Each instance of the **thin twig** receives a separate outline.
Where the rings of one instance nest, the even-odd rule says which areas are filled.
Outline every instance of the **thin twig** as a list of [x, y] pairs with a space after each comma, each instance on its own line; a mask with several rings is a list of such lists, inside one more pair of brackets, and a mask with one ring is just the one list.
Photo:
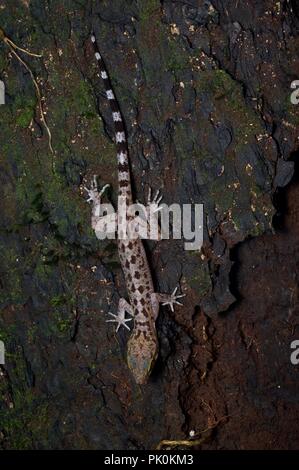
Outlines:
[[52, 145], [52, 137], [51, 133], [44, 116], [43, 107], [42, 109], [41, 95], [39, 87], [33, 74], [33, 73], [28, 65], [27, 65], [13, 48], [11, 48], [11, 51], [23, 65], [29, 73], [33, 82], [35, 87], [38, 100], [38, 104], [40, 112], [41, 119], [48, 134], [49, 146], [50, 149], [52, 154], [54, 154], [54, 151]]
[[156, 449], [161, 450], [164, 446], [173, 447], [183, 446], [188, 447], [192, 447], [201, 445], [207, 438], [209, 436], [206, 436], [198, 439], [188, 440], [162, 440], [158, 445]]
[[[182, 446], [191, 447], [198, 446], [202, 444], [208, 437], [209, 436], [203, 436], [197, 439], [174, 440], [161, 440], [156, 449], [161, 451], [161, 448], [165, 446], [172, 447], [176, 447], [182, 445]], [[210, 426], [203, 430], [199, 433], [201, 435], [210, 431], [216, 427], [217, 427], [220, 422], [230, 417], [229, 415], [222, 417], [218, 420], [211, 426]]]
[[17, 49], [26, 54], [30, 56], [41, 58], [42, 56], [42, 54], [39, 54], [33, 53], [16, 45], [14, 42], [7, 37], [3, 37], [5, 38], [3, 40], [15, 49]]
[[48, 135], [48, 142], [51, 153], [54, 155], [54, 151], [52, 145], [52, 137], [51, 132], [47, 124], [44, 113], [42, 105], [42, 97], [39, 86], [36, 80], [32, 71], [28, 65], [20, 56], [17, 52], [17, 50], [21, 51], [26, 54], [30, 56], [37, 57], [42, 57], [42, 54], [37, 54], [29, 52], [29, 51], [18, 46], [11, 40], [5, 35], [4, 31], [0, 27], [0, 37], [9, 48], [12, 53], [18, 60], [26, 69], [30, 75], [35, 88], [38, 101], [38, 105], [40, 113], [41, 120], [45, 128]]

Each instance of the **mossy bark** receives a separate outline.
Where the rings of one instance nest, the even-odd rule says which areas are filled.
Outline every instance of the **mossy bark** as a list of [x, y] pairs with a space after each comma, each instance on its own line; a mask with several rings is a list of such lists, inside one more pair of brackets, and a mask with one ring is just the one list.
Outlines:
[[[0, 26], [14, 43], [31, 52], [42, 54], [41, 59], [18, 53], [31, 69], [41, 91], [43, 108], [52, 137], [53, 154], [50, 150], [48, 136], [39, 114], [38, 99], [31, 76], [2, 40], [0, 44], [0, 78], [6, 85], [6, 104], [0, 107], [1, 234], [0, 339], [5, 342], [6, 360], [0, 379], [0, 448], [37, 449], [53, 448], [118, 449], [154, 448], [161, 439], [183, 439], [192, 428], [199, 432], [230, 413], [226, 395], [239, 377], [224, 378], [211, 370], [220, 354], [227, 326], [219, 313], [227, 311], [236, 300], [230, 289], [231, 258], [230, 250], [248, 237], [259, 236], [272, 230], [274, 181], [288, 181], [276, 175], [287, 168], [276, 163], [284, 158], [291, 178], [293, 164], [289, 160], [298, 147], [299, 120], [295, 107], [289, 104], [290, 82], [298, 72], [298, 12], [285, 2], [258, 1], [245, 2], [228, 1], [114, 0], [104, 1], [8, 0], [2, 2]], [[90, 228], [90, 209], [85, 201], [82, 184], [97, 174], [101, 183], [111, 183], [111, 200], [116, 198], [116, 159], [111, 117], [88, 38], [94, 30], [125, 119], [129, 141], [135, 197], [145, 201], [148, 184], [154, 189], [163, 188], [164, 202], [204, 203], [205, 237], [202, 253], [184, 251], [183, 243], [171, 240], [147, 246], [157, 289], [165, 292], [173, 289], [179, 282], [187, 295], [185, 305], [172, 316], [163, 309], [157, 323], [160, 345], [158, 364], [148, 385], [141, 390], [135, 384], [125, 363], [127, 333], [116, 336], [105, 320], [108, 310], [115, 309], [119, 295], [126, 295], [115, 243], [98, 241]], [[245, 447], [243, 435], [237, 434], [231, 442], [223, 433], [205, 446]], [[237, 339], [229, 361], [244, 353]], [[253, 404], [255, 399], [253, 382], [247, 384]], [[238, 340], [243, 334], [236, 326], [235, 335]], [[240, 390], [237, 399], [246, 406]], [[248, 372], [254, 378], [256, 369]]]

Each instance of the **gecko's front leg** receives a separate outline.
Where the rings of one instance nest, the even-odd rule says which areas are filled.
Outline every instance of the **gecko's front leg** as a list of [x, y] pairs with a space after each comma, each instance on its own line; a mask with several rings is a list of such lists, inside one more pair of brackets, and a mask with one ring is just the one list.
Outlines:
[[91, 202], [92, 206], [91, 225], [95, 232], [97, 238], [102, 239], [109, 233], [114, 233], [116, 229], [117, 216], [111, 204], [102, 204], [101, 198], [105, 191], [109, 186], [107, 183], [99, 192], [97, 186], [96, 175], [94, 175], [91, 183], [90, 188], [84, 187], [85, 191], [87, 192], [88, 196], [87, 202]]
[[149, 234], [149, 240], [161, 240], [162, 236], [158, 216], [158, 212], [163, 211], [163, 206], [160, 206], [160, 203], [163, 198], [159, 190], [157, 190], [152, 200], [152, 191], [151, 187], [149, 187], [147, 203], [146, 209], [147, 213], [147, 217]]
[[129, 327], [126, 323], [133, 320], [131, 319], [133, 318], [125, 318], [126, 312], [133, 317], [133, 310], [131, 306], [124, 298], [120, 298], [118, 307], [118, 311], [116, 315], [110, 312], [107, 313], [114, 318], [106, 320], [106, 322], [113, 322], [117, 323], [116, 331], [117, 333], [119, 329], [122, 325], [123, 326], [130, 331]]

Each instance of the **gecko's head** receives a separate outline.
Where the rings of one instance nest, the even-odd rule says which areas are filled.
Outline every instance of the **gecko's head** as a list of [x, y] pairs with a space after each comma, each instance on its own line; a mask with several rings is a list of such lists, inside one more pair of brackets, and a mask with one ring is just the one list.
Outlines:
[[127, 362], [130, 369], [135, 379], [138, 384], [144, 384], [146, 383], [156, 361], [158, 353], [158, 342], [156, 337], [157, 336], [153, 337], [145, 332], [141, 332], [137, 330], [133, 332], [128, 342]]

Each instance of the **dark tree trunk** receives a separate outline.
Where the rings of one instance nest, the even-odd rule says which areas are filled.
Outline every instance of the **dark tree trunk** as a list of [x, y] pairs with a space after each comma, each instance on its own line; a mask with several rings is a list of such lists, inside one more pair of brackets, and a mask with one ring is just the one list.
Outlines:
[[[94, 1], [72, 0], [3, 0], [0, 6], [1, 28], [15, 44], [31, 52], [43, 54], [40, 58], [17, 52], [29, 69], [16, 58], [6, 41], [0, 42], [0, 78], [6, 85], [6, 104], [0, 106], [1, 303], [0, 336], [6, 347], [6, 361], [0, 373], [0, 449], [153, 449], [164, 439], [178, 440], [205, 436], [204, 449], [294, 449], [299, 443], [298, 367], [290, 362], [290, 342], [299, 338], [298, 323], [299, 228], [297, 202], [299, 187], [293, 174], [297, 156], [299, 129], [299, 109], [290, 102], [291, 82], [299, 77], [299, 13], [296, 1], [244, 0], [113, 0]], [[117, 167], [112, 122], [90, 43], [90, 31], [94, 31], [127, 125], [135, 198], [145, 202], [148, 184], [154, 189], [163, 188], [165, 203], [203, 203], [205, 216], [204, 246], [201, 252], [187, 251], [178, 239], [146, 244], [157, 291], [170, 292], [179, 283], [186, 296], [184, 304], [173, 313], [161, 307], [157, 325], [161, 353], [148, 385], [137, 387], [125, 363], [127, 332], [116, 334], [106, 321], [108, 311], [115, 311], [119, 296], [126, 294], [115, 242], [97, 240], [90, 226], [90, 207], [86, 204], [82, 186], [96, 173], [101, 183], [111, 183], [111, 199], [115, 201], [117, 190]], [[55, 154], [50, 152], [48, 135], [39, 113], [34, 77], [39, 87]]]

